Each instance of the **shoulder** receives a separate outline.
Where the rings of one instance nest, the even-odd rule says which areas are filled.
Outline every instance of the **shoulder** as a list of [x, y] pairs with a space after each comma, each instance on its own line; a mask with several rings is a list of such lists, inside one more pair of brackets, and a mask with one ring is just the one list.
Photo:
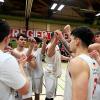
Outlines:
[[82, 59], [78, 56], [70, 60], [70, 65], [75, 65], [73, 66], [77, 67], [81, 65], [82, 67], [87, 65], [87, 63]]
[[68, 68], [71, 73], [71, 74], [76, 75], [77, 75], [83, 72], [89, 73], [89, 68], [87, 63], [83, 60], [78, 57], [76, 57], [72, 59], [71, 58]]
[[16, 60], [15, 57], [14, 58], [11, 54], [5, 53], [4, 53], [1, 55], [3, 60], [10, 60], [8, 59]]
[[9, 72], [9, 73], [14, 71], [18, 69], [19, 67], [17, 60], [15, 59], [16, 58], [11, 55], [6, 53], [2, 54], [4, 55], [0, 55], [0, 58], [2, 58], [0, 61], [0, 63], [3, 65], [1, 66], [0, 67], [1, 68], [5, 70], [5, 72]]
[[6, 56], [6, 63], [10, 64], [8, 65], [15, 64], [16, 67], [18, 64], [18, 63], [15, 57], [10, 54], [5, 54]]

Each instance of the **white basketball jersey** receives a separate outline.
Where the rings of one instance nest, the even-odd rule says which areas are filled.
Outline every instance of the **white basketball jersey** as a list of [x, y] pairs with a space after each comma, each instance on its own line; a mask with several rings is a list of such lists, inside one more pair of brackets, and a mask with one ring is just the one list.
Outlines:
[[[90, 73], [89, 81], [88, 88], [88, 96], [87, 100], [92, 100], [93, 95], [94, 93], [94, 89], [95, 91], [98, 75], [97, 77], [97, 73], [98, 69], [97, 71], [99, 65], [98, 64], [95, 60], [84, 54], [80, 55], [78, 57], [83, 60], [89, 65]], [[72, 81], [70, 76], [70, 72], [69, 74], [68, 69], [66, 73], [65, 85], [64, 98], [64, 100], [72, 100]]]
[[43, 49], [39, 48], [35, 51], [33, 51], [33, 55], [34, 55], [36, 59], [37, 67], [33, 70], [33, 74], [34, 78], [41, 78], [42, 77], [44, 72], [43, 73], [43, 69], [42, 66], [43, 68], [42, 64], [42, 60], [43, 54], [42, 55], [41, 50]]
[[[62, 72], [61, 71], [61, 56], [60, 51], [58, 45], [56, 45], [55, 49], [55, 53], [52, 57], [48, 57], [46, 54], [45, 60], [47, 65], [45, 69], [45, 71], [51, 74], [57, 76], [55, 77], [60, 77]], [[47, 45], [47, 49], [51, 44], [51, 43]]]

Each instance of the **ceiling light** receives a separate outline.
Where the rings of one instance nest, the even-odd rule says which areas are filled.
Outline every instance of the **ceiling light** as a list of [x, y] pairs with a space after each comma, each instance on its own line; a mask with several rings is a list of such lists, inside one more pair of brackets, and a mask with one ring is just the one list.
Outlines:
[[98, 13], [94, 16], [98, 16], [96, 17], [100, 16], [100, 13]]
[[4, 0], [0, 0], [0, 2], [4, 2]]
[[53, 10], [56, 8], [57, 4], [58, 3], [54, 3], [51, 8]]
[[58, 8], [57, 10], [61, 11], [63, 9], [64, 5], [62, 3]]

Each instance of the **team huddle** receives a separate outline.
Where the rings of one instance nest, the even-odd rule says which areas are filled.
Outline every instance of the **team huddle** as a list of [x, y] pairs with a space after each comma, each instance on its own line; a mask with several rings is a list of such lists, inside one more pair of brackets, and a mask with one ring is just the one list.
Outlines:
[[[45, 100], [53, 100], [56, 95], [57, 81], [60, 77], [62, 73], [61, 70], [61, 60], [64, 60], [68, 62], [66, 65], [65, 85], [63, 98], [65, 99], [63, 100], [99, 100], [100, 96], [100, 32], [96, 32], [95, 34], [87, 27], [83, 26], [75, 28], [76, 29], [71, 30], [70, 25], [66, 25], [63, 32], [62, 33], [59, 29], [51, 33], [51, 38], [48, 44], [47, 43], [47, 35], [43, 33], [43, 39], [37, 38], [39, 37], [34, 37], [28, 38], [25, 34], [19, 33], [16, 38], [17, 47], [12, 49], [12, 48], [8, 46], [11, 36], [10, 31], [10, 27], [6, 21], [4, 21], [0, 20], [0, 100], [32, 100], [33, 91], [35, 95], [35, 100], [41, 100], [40, 95], [42, 92], [43, 81], [43, 77], [44, 77], [45, 83], [46, 95]], [[60, 52], [59, 46], [58, 45], [60, 41], [64, 46], [65, 50], [68, 54], [68, 56], [63, 56]], [[44, 54], [45, 56], [45, 61], [46, 65], [44, 69], [43, 70], [42, 61]], [[65, 39], [63, 33], [67, 33], [67, 39]], [[28, 47], [26, 49], [26, 43], [28, 43]], [[41, 47], [39, 47], [39, 46], [41, 42]]]

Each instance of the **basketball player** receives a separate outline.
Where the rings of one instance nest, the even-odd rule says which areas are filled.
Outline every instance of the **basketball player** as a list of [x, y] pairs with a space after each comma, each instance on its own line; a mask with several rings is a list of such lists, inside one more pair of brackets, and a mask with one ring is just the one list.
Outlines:
[[[45, 35], [43, 35], [43, 39], [41, 42], [41, 39], [37, 37], [34, 37], [35, 41], [34, 43], [33, 41], [33, 49], [32, 53], [35, 58], [36, 58], [36, 62], [37, 66], [32, 72], [32, 78], [33, 82], [32, 80], [33, 85], [32, 83], [33, 87], [33, 90], [35, 94], [35, 100], [40, 100], [40, 93], [42, 92], [43, 80], [44, 70], [43, 72], [42, 60], [43, 56], [45, 53], [46, 46], [47, 36]], [[42, 42], [43, 43], [41, 48], [40, 49], [39, 44]]]
[[32, 69], [36, 67], [36, 62], [34, 57], [33, 56], [31, 60], [30, 58], [32, 57], [29, 57], [32, 52], [33, 47], [31, 43], [29, 48], [25, 48], [25, 47], [27, 40], [27, 36], [25, 34], [21, 34], [21, 33], [17, 35], [17, 48], [14, 48], [13, 53], [18, 60], [21, 56], [24, 56], [22, 55], [28, 56], [29, 59], [27, 59], [27, 63], [25, 63], [24, 68], [25, 73], [28, 79], [29, 79], [30, 85], [29, 91], [26, 95], [22, 95], [22, 99], [25, 100], [32, 100]]
[[59, 40], [56, 36], [54, 31], [53, 33], [52, 31], [51, 35], [51, 39], [46, 48], [46, 59], [45, 59], [47, 67], [46, 65], [45, 70], [45, 80], [46, 92], [46, 96], [45, 100], [53, 100], [56, 95], [57, 85], [57, 81], [58, 79], [61, 75], [61, 60], [65, 60], [68, 61], [69, 59], [69, 57], [64, 56], [60, 54], [60, 51], [58, 46]]
[[[96, 87], [98, 75], [97, 74], [97, 69], [99, 65], [98, 64], [95, 60], [90, 57], [88, 51], [88, 46], [94, 41], [92, 41], [94, 37], [93, 33], [92, 32], [89, 28], [85, 27], [79, 27], [75, 29], [71, 32], [71, 37], [70, 35], [71, 41], [69, 46], [71, 51], [71, 52], [75, 54], [75, 58], [74, 56], [70, 61], [68, 65], [68, 67], [66, 71], [66, 78], [65, 87], [64, 96], [64, 100], [93, 100], [93, 95]], [[57, 31], [58, 38], [60, 35], [61, 37], [61, 32]], [[59, 39], [61, 39], [60, 37]]]
[[[22, 64], [20, 63], [19, 65], [18, 63], [14, 57], [10, 54], [6, 53], [4, 53], [4, 48], [9, 44], [11, 35], [10, 32], [10, 28], [7, 22], [5, 21], [0, 20], [0, 100], [15, 100], [14, 91], [15, 90], [22, 95], [24, 95], [28, 92], [29, 86], [29, 82], [26, 76], [25, 75]], [[22, 66], [19, 66], [20, 65]]]
[[[95, 38], [94, 39], [95, 41], [96, 42], [90, 45], [89, 46], [88, 48], [91, 56], [94, 58], [96, 58], [94, 59], [98, 62], [99, 66], [100, 66], [100, 31], [99, 31], [95, 33]], [[96, 89], [94, 95], [93, 100], [99, 100], [100, 98], [100, 67], [98, 69], [98, 79]]]

